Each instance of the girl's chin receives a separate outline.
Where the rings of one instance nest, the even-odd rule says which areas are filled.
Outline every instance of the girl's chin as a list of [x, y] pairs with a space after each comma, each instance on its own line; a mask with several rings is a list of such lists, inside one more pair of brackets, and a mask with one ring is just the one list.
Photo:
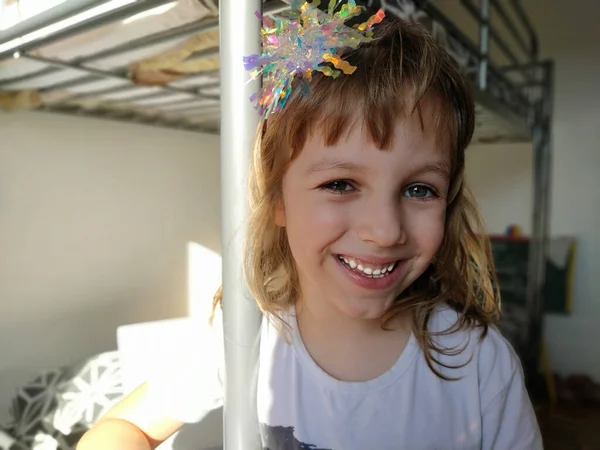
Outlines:
[[389, 308], [392, 302], [386, 299], [380, 299], [367, 298], [363, 299], [357, 299], [351, 302], [345, 301], [338, 305], [338, 310], [349, 318], [356, 320], [377, 320], [381, 318]]

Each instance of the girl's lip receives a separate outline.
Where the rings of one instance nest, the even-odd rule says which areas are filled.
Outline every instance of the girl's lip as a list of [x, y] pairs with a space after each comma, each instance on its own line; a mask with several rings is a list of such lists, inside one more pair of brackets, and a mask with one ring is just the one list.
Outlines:
[[332, 255], [338, 266], [345, 276], [355, 284], [360, 287], [372, 290], [384, 290], [388, 289], [396, 283], [398, 279], [402, 276], [407, 260], [397, 260], [397, 265], [391, 273], [380, 278], [375, 278], [362, 275], [346, 266], [336, 255]]

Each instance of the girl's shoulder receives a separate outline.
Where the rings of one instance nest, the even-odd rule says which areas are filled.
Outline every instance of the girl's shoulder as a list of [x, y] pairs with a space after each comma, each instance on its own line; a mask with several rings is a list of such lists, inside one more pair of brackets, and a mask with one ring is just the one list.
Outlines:
[[[460, 318], [460, 314], [448, 307], [440, 307], [431, 318], [428, 331], [433, 333], [432, 340], [438, 349], [433, 356], [441, 363], [440, 372], [450, 377], [460, 377], [456, 388], [467, 396], [472, 396], [474, 387], [478, 392], [479, 409], [481, 416], [482, 448], [524, 448], [537, 450], [542, 448], [542, 441], [534, 410], [525, 383], [521, 362], [511, 343], [505, 338], [496, 326], [490, 324], [484, 334], [484, 328], [479, 326], [467, 327], [457, 330], [451, 328]], [[444, 366], [459, 366], [456, 370]]]
[[520, 382], [523, 378], [521, 362], [513, 346], [502, 334], [497, 325], [488, 325], [487, 330], [481, 325], [465, 327], [458, 329], [454, 326], [460, 321], [460, 313], [445, 305], [439, 307], [430, 318], [428, 329], [432, 341], [438, 349], [434, 352], [434, 356], [441, 362], [451, 367], [457, 367], [457, 369], [447, 369], [442, 367], [444, 374], [454, 378], [457, 373], [461, 376], [475, 376], [479, 382], [482, 406], [491, 403], [493, 399], [514, 382]]
[[428, 333], [432, 336], [432, 340], [443, 348], [463, 348], [467, 352], [476, 353], [478, 358], [489, 359], [503, 358], [507, 361], [518, 361], [518, 357], [511, 343], [502, 334], [496, 324], [490, 324], [486, 327], [480, 324], [466, 325], [461, 328], [457, 327], [461, 317], [459, 312], [446, 305], [440, 305], [431, 316], [427, 328]]

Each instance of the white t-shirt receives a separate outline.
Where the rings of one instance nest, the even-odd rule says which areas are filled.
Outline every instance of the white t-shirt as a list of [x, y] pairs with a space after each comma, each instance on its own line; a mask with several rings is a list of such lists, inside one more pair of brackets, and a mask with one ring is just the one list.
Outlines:
[[[436, 449], [533, 450], [542, 449], [542, 441], [534, 412], [524, 385], [521, 365], [511, 346], [494, 327], [483, 340], [479, 340], [480, 330], [456, 332], [434, 338], [437, 344], [446, 349], [467, 345], [459, 356], [434, 355], [441, 363], [452, 366], [467, 364], [457, 369], [437, 368], [451, 378], [460, 377], [458, 381], [445, 381], [430, 370], [413, 335], [402, 354], [391, 369], [377, 378], [366, 382], [345, 382], [334, 379], [321, 369], [310, 356], [301, 339], [293, 313], [284, 318], [291, 328], [291, 340], [287, 339], [274, 324], [264, 319], [262, 326], [257, 391], [257, 410], [264, 450], [361, 450]], [[184, 422], [196, 422], [223, 403], [219, 352], [213, 352], [211, 358], [198, 357], [196, 362], [184, 361], [169, 381], [149, 382], [150, 390], [168, 414]], [[430, 318], [429, 331], [444, 331], [455, 323], [458, 314], [449, 308], [441, 308]], [[221, 336], [214, 338], [214, 345], [223, 347]], [[215, 336], [221, 332], [217, 326]]]

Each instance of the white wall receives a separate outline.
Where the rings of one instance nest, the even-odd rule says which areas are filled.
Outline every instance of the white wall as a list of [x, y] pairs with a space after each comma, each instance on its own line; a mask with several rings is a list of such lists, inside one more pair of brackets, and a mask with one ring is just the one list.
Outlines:
[[[558, 1], [536, 0], [524, 0], [524, 4], [539, 34], [542, 55], [556, 60], [555, 103], [553, 133], [552, 207], [550, 225], [552, 235], [572, 235], [578, 239], [573, 314], [567, 317], [548, 316], [546, 322], [546, 338], [553, 367], [560, 373], [585, 372], [600, 380], [600, 286], [597, 281], [600, 276], [600, 84], [600, 3], [595, 0]], [[531, 145], [497, 145], [489, 147], [472, 147], [468, 162], [468, 176], [474, 189], [490, 231], [502, 232], [509, 223], [520, 223], [526, 232], [531, 229], [532, 185]], [[448, 5], [447, 0], [441, 0], [440, 4]]]
[[220, 248], [220, 183], [218, 137], [104, 121], [36, 113], [0, 114], [0, 344], [0, 420], [4, 417], [6, 401], [15, 386], [40, 369], [75, 362], [99, 352], [116, 349], [116, 327], [121, 324], [181, 316], [187, 314], [187, 260], [188, 242], [194, 242], [218, 252]]

